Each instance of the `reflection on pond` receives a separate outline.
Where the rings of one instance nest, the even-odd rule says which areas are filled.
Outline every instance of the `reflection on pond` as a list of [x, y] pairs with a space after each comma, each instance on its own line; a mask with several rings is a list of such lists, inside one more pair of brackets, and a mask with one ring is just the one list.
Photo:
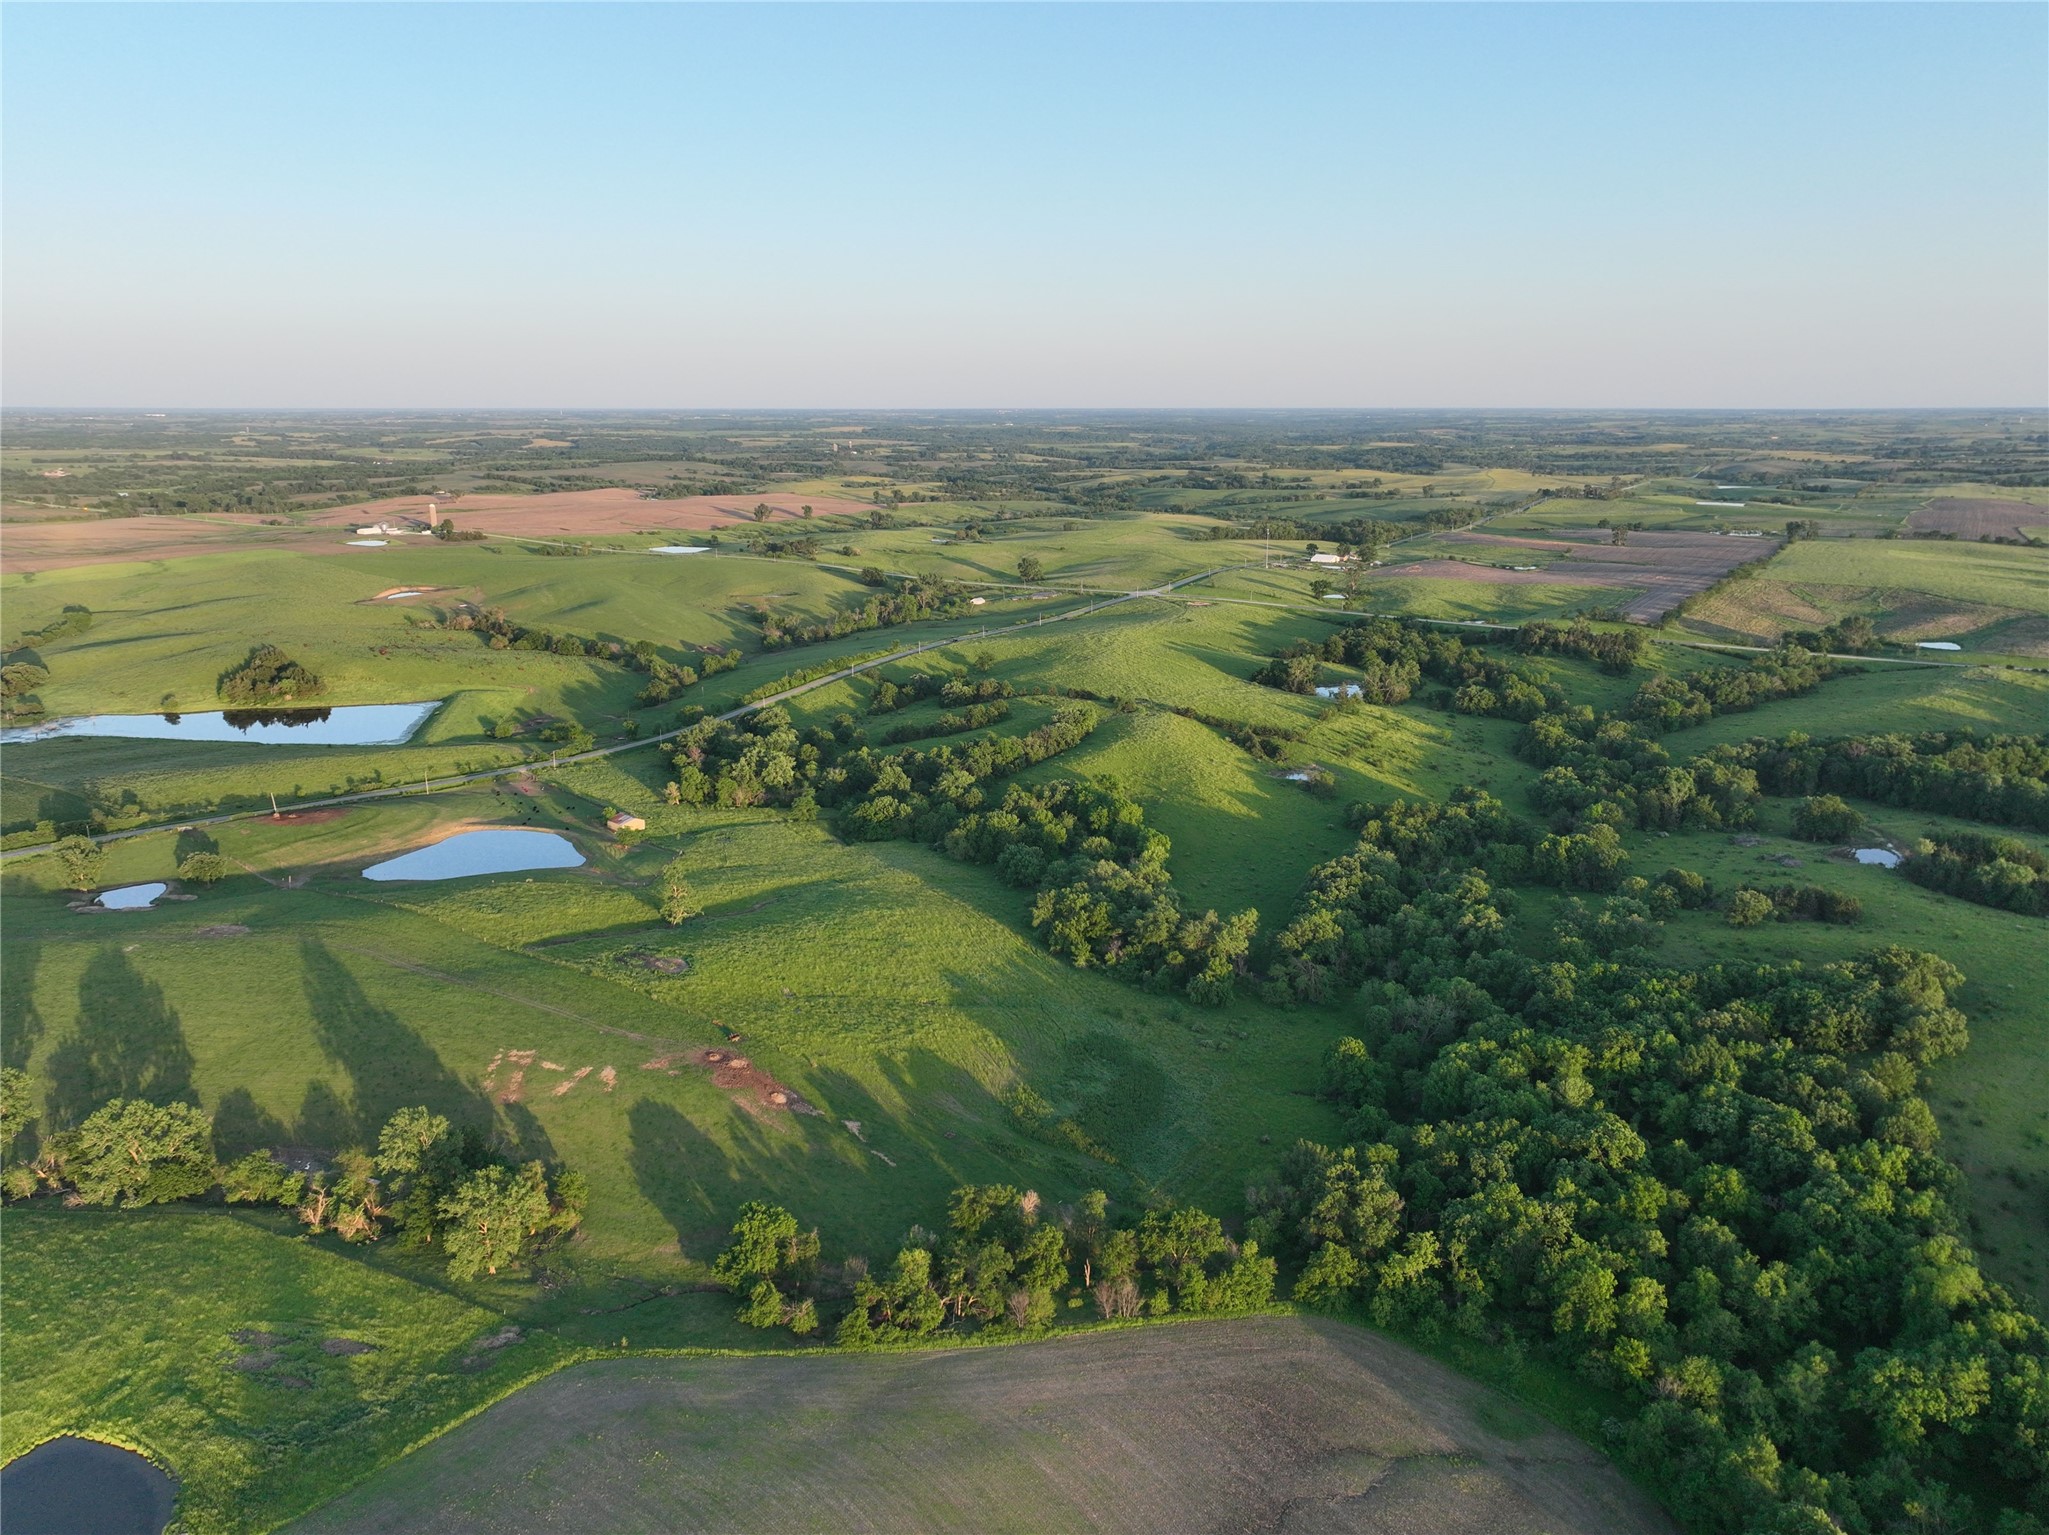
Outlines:
[[364, 877], [374, 880], [436, 880], [537, 869], [567, 868], [583, 865], [585, 858], [568, 839], [554, 832], [502, 828], [464, 832], [364, 869]]
[[131, 910], [147, 908], [167, 890], [165, 882], [151, 882], [103, 891], [97, 898], [97, 905], [110, 910]]
[[0, 744], [23, 744], [65, 737], [96, 737], [325, 746], [330, 745], [394, 745], [406, 743], [439, 705], [438, 699], [418, 703], [301, 708], [248, 708], [217, 712], [79, 716], [48, 721], [37, 725], [0, 731]]
[[166, 1473], [138, 1453], [99, 1441], [68, 1435], [50, 1440], [0, 1468], [0, 1506], [4, 1506], [8, 1535], [160, 1535], [172, 1516], [176, 1487]]
[[1889, 868], [1896, 867], [1901, 861], [1901, 855], [1890, 850], [1877, 848], [1861, 848], [1856, 850], [1854, 855], [1858, 863]]

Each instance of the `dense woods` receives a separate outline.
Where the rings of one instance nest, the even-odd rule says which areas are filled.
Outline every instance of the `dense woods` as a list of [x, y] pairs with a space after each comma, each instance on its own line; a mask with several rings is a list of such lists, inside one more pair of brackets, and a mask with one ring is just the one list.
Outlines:
[[[1973, 1496], [2041, 1505], [2049, 1482], [2049, 1334], [1973, 1261], [1924, 1092], [1928, 1067], [1964, 1048], [1966, 1024], [1947, 999], [1962, 977], [1937, 957], [1884, 947], [1853, 963], [1654, 968], [1631, 900], [1562, 927], [1559, 959], [1510, 951], [1480, 861], [1504, 844], [1498, 812], [1473, 801], [1370, 821], [1358, 853], [1319, 867], [1281, 942], [1298, 995], [1350, 991], [1357, 1032], [1330, 1052], [1322, 1088], [1348, 1117], [1344, 1145], [1299, 1144], [1250, 1193], [1248, 1235], [1300, 1266], [1292, 1295], [1313, 1306], [1360, 1307], [1382, 1324], [1458, 1331], [1545, 1354], [1635, 1398], [1635, 1417], [1609, 1425], [1616, 1446], [1655, 1472], [1683, 1518], [1700, 1530], [1878, 1531], [1964, 1519]], [[1705, 896], [1697, 877], [1671, 877], [1672, 898]]]

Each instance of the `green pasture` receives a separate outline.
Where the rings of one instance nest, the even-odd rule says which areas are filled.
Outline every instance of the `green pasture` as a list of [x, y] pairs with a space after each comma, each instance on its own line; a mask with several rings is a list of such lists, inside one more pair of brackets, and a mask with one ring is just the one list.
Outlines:
[[[76, 1433], [137, 1448], [170, 1469], [179, 1481], [179, 1527], [201, 1534], [270, 1528], [323, 1501], [446, 1425], [559, 1366], [575, 1349], [545, 1332], [495, 1350], [472, 1347], [505, 1327], [524, 1287], [454, 1289], [438, 1276], [415, 1275], [372, 1254], [293, 1237], [284, 1215], [169, 1207], [116, 1214], [13, 1207], [5, 1216], [7, 1283], [0, 1299], [7, 1344], [7, 1402], [0, 1424], [0, 1456], [10, 1459], [57, 1433]], [[371, 1345], [367, 1351], [331, 1356], [320, 1345], [338, 1340]]]
[[[251, 870], [190, 901], [132, 914], [80, 916], [66, 909], [49, 859], [10, 869], [3, 893], [10, 951], [5, 1002], [9, 1061], [31, 1070], [57, 1123], [138, 1085], [173, 1082], [218, 1115], [225, 1149], [299, 1142], [328, 1149], [365, 1141], [392, 1110], [417, 1101], [589, 1172], [595, 1191], [579, 1260], [690, 1267], [703, 1260], [742, 1201], [773, 1196], [847, 1247], [930, 1214], [958, 1182], [1025, 1177], [1062, 1199], [1093, 1183], [1129, 1191], [1156, 1185], [1226, 1203], [1260, 1133], [1324, 1127], [1325, 1111], [1291, 1091], [1309, 1079], [1332, 1024], [1269, 1016], [1250, 1003], [1212, 1014], [1054, 963], [1028, 931], [1026, 894], [918, 847], [846, 847], [813, 824], [650, 807], [651, 841], [621, 852], [583, 831], [592, 862], [580, 870], [424, 884], [374, 884], [355, 874], [361, 862], [467, 821], [522, 824], [531, 800], [473, 792], [351, 811], [308, 844], [267, 820], [225, 829], [221, 850]], [[722, 1040], [739, 1031], [753, 1060], [821, 1109], [815, 1116], [757, 1112], [682, 1059], [648, 1063]], [[1002, 1101], [1021, 1082], [1064, 1107], [1117, 1155], [1111, 1167], [1024, 1138]], [[527, 824], [570, 827], [636, 791], [609, 762], [567, 775]], [[654, 878], [679, 851], [706, 915], [675, 930], [653, 913]], [[117, 845], [109, 882], [171, 874], [177, 843], [166, 834]], [[565, 1069], [531, 1072], [520, 1103], [482, 1086], [494, 1055], [523, 1049]], [[645, 964], [665, 955], [688, 962], [676, 978]], [[202, 936], [231, 923], [247, 935]]]

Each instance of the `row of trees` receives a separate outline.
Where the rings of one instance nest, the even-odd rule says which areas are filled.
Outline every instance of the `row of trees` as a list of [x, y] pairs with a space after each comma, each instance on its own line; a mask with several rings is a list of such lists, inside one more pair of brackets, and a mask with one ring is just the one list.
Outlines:
[[[551, 1178], [541, 1162], [514, 1163], [493, 1151], [482, 1134], [421, 1108], [400, 1109], [380, 1130], [375, 1151], [349, 1147], [336, 1154], [331, 1169], [301, 1174], [259, 1150], [229, 1164], [215, 1160], [213, 1118], [189, 1102], [159, 1104], [137, 1098], [112, 1100], [77, 1125], [44, 1138], [32, 1160], [8, 1165], [0, 1182], [10, 1200], [55, 1193], [68, 1205], [131, 1207], [202, 1198], [218, 1188], [229, 1202], [255, 1202], [292, 1207], [307, 1227], [364, 1243], [395, 1229], [403, 1246], [440, 1249], [454, 1278], [465, 1279], [522, 1263], [547, 1241], [577, 1228], [588, 1193], [583, 1175], [563, 1170]], [[8, 1150], [37, 1118], [27, 1074], [10, 1067], [0, 1074], [0, 1134]]]
[[960, 617], [971, 611], [970, 592], [958, 583], [927, 577], [889, 578], [889, 590], [866, 599], [859, 607], [835, 609], [828, 617], [814, 620], [792, 620], [764, 608], [760, 616], [764, 648], [773, 649], [819, 643], [855, 633], [925, 620]]
[[1769, 701], [1808, 694], [1838, 672], [1838, 665], [1830, 657], [1789, 645], [1740, 667], [1712, 667], [1684, 675], [1660, 675], [1644, 682], [1627, 707], [1627, 717], [1659, 733], [1701, 724], [1719, 715], [1751, 709]]
[[[1636, 1413], [1610, 1430], [1698, 1530], [1849, 1531], [1960, 1527], [1976, 1497], [2049, 1511], [2049, 1333], [1974, 1263], [1924, 1090], [1930, 1065], [1964, 1048], [1966, 1024], [1947, 999], [1962, 977], [1937, 957], [1888, 947], [1850, 964], [1656, 968], [1650, 904], [1623, 897], [1566, 916], [1557, 959], [1527, 958], [1504, 943], [1484, 878], [1470, 867], [1492, 832], [1484, 815], [1411, 816], [1404, 831], [1319, 868], [1281, 946], [1356, 984], [1358, 1032], [1331, 1051], [1322, 1087], [1346, 1117], [1340, 1144], [1298, 1144], [1251, 1194], [1248, 1238], [1300, 1265], [1294, 1298], [1429, 1332], [1449, 1328], [1550, 1357], [1634, 1398]], [[1678, 904], [1703, 905], [1713, 894], [1699, 877], [1673, 870], [1658, 885]]]
[[2049, 916], [2049, 860], [2018, 839], [1957, 832], [1933, 833], [1917, 842], [1915, 856], [1901, 863], [1901, 873], [1919, 885], [1983, 905], [2034, 916]]
[[1997, 824], [2049, 832], [2049, 735], [2004, 735], [1980, 737], [1966, 730], [1916, 734], [1890, 734], [1816, 739], [1797, 731], [1777, 740], [1758, 739], [1722, 750], [1723, 759], [1752, 771], [1764, 791], [1776, 795], [1850, 794], [1900, 808], [1930, 810]]
[[787, 1209], [758, 1202], [745, 1205], [713, 1267], [716, 1277], [742, 1299], [738, 1319], [757, 1328], [786, 1327], [801, 1337], [819, 1330], [826, 1312], [838, 1312], [831, 1336], [843, 1348], [911, 1341], [944, 1332], [993, 1327], [1029, 1333], [1053, 1324], [1063, 1298], [1077, 1307], [1085, 1294], [1103, 1320], [1181, 1313], [1217, 1314], [1261, 1308], [1273, 1298], [1276, 1266], [1253, 1242], [1234, 1243], [1216, 1217], [1193, 1207], [1154, 1208], [1133, 1221], [1113, 1217], [1105, 1193], [1091, 1190], [1074, 1206], [1049, 1212], [1036, 1193], [1001, 1184], [961, 1186], [950, 1196], [944, 1228], [935, 1232], [916, 1225], [888, 1268], [878, 1274], [858, 1255], [831, 1267], [819, 1263], [820, 1243]]

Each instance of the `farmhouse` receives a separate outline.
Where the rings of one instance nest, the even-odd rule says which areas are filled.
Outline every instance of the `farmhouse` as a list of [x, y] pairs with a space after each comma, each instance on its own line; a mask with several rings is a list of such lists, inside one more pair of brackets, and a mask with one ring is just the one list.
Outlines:
[[1346, 556], [1336, 553], [1319, 552], [1309, 555], [1309, 562], [1314, 565], [1338, 565], [1344, 562]]

